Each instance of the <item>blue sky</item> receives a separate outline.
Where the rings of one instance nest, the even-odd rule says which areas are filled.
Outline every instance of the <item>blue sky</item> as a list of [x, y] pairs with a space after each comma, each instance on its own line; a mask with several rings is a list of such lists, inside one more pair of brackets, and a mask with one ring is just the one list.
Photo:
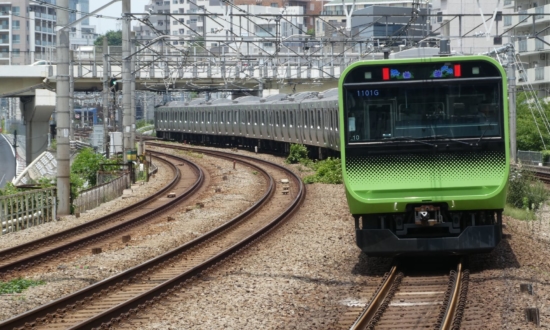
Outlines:
[[[103, 34], [110, 30], [116, 30], [120, 28], [121, 21], [112, 19], [102, 18], [94, 18], [89, 19], [91, 20], [90, 24], [96, 26], [96, 33]], [[115, 17], [121, 17], [122, 7], [122, 2], [118, 1], [98, 14]], [[144, 13], [144, 7], [150, 0], [131, 0], [131, 11], [135, 13]], [[111, 1], [109, 0], [89, 0], [90, 11], [93, 11]], [[135, 21], [132, 25], [136, 25]]]

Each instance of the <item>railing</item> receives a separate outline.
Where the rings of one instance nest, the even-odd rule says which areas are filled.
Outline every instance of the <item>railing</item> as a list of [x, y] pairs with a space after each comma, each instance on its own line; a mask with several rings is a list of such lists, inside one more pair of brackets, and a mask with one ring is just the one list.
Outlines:
[[545, 68], [543, 67], [536, 67], [535, 70], [535, 81], [545, 80], [544, 79], [544, 74]]
[[130, 177], [129, 173], [124, 173], [123, 175], [107, 183], [85, 190], [80, 192], [79, 195], [73, 203], [76, 213], [80, 213], [94, 208], [105, 202], [112, 200], [122, 195], [123, 191], [130, 186]]
[[[108, 182], [86, 190], [80, 192], [79, 195], [73, 203], [76, 213], [81, 213], [94, 208], [105, 202], [112, 200], [122, 195], [124, 190], [131, 186], [130, 173], [126, 172], [120, 176]], [[155, 165], [151, 163], [149, 169], [149, 174], [157, 173], [158, 169]], [[135, 172], [136, 178], [140, 169], [136, 167]]]
[[536, 151], [524, 151], [518, 150], [517, 154], [517, 158], [521, 161], [522, 164], [527, 165], [533, 165], [538, 166], [538, 165], [543, 163], [543, 157], [542, 152]]
[[521, 40], [519, 40], [518, 44], [519, 52], [526, 52], [527, 50], [527, 40], [525, 39]]
[[538, 6], [540, 7], [536, 7], [535, 10], [536, 15], [535, 18], [536, 20], [544, 18], [544, 6]]
[[14, 232], [51, 221], [55, 219], [56, 201], [55, 188], [48, 188], [44, 189], [36, 190], [0, 197], [0, 222], [2, 226], [2, 235], [10, 232]]

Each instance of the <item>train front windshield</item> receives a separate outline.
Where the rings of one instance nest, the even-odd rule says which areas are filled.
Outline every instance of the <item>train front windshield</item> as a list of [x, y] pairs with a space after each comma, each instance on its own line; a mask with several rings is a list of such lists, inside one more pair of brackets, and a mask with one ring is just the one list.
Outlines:
[[368, 82], [360, 83], [356, 81], [344, 87], [344, 126], [348, 144], [380, 143], [395, 140], [480, 139], [488, 140], [502, 138], [503, 126], [502, 81], [500, 77], [488, 77], [480, 79], [450, 79], [446, 80], [424, 79], [420, 81], [406, 81]]

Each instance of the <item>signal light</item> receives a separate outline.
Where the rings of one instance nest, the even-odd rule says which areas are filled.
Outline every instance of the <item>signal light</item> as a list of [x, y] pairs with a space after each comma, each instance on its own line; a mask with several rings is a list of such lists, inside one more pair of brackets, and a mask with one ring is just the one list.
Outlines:
[[389, 80], [390, 78], [390, 69], [388, 68], [382, 68], [382, 74], [383, 80]]
[[454, 76], [457, 77], [461, 77], [461, 65], [459, 64], [455, 64], [454, 67]]

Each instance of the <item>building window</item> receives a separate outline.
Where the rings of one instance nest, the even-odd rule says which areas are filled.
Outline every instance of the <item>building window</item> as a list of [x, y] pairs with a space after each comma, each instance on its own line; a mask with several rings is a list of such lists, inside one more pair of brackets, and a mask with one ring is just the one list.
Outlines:
[[19, 30], [20, 28], [20, 21], [16, 20], [12, 21], [12, 29], [15, 30]]
[[271, 7], [277, 8], [278, 7], [278, 3], [271, 3], [270, 6]]
[[178, 21], [173, 21], [173, 25], [178, 25]]
[[178, 31], [172, 31], [172, 35], [177, 35], [178, 33]]
[[179, 34], [183, 35], [185, 32], [185, 30], [183, 29], [179, 29]]
[[271, 47], [274, 45], [270, 42], [268, 43], [263, 43], [263, 46], [266, 47]]
[[12, 14], [17, 15], [21, 14], [20, 13], [20, 7], [16, 6], [13, 6], [12, 9]]
[[12, 53], [13, 57], [19, 57], [20, 55], [20, 49], [14, 49], [16, 48], [12, 49]]
[[313, 11], [315, 9], [315, 5], [312, 3], [310, 3], [310, 11]]
[[12, 40], [13, 44], [19, 44], [20, 42], [20, 35], [15, 35], [15, 34], [12, 36]]

